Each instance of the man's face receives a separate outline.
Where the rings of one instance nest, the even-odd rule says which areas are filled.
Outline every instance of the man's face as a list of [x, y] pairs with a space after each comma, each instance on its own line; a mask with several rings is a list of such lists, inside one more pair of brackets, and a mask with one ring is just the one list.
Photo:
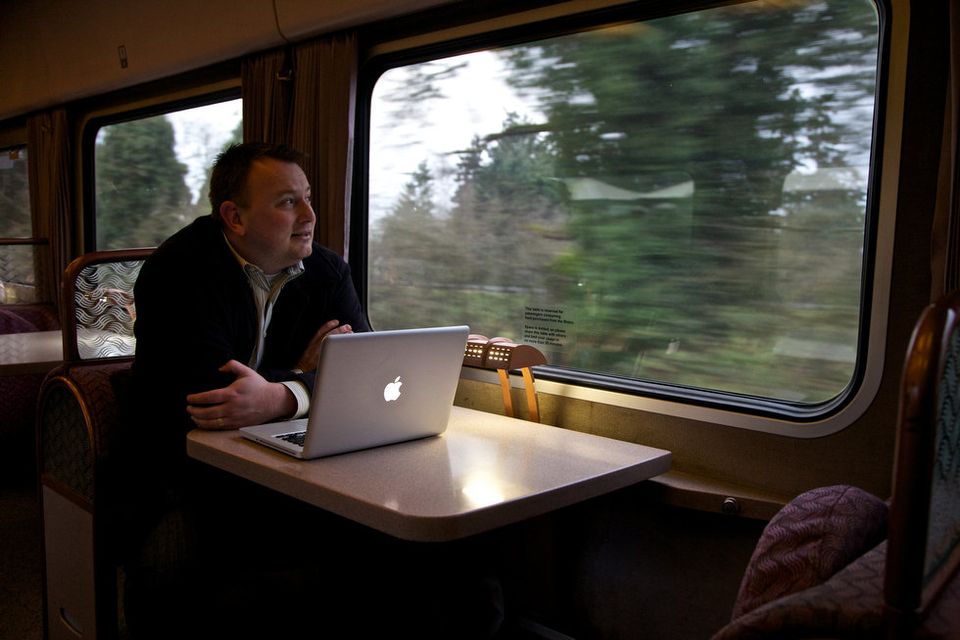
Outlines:
[[305, 174], [297, 164], [266, 158], [253, 162], [247, 178], [246, 193], [242, 201], [233, 203], [237, 209], [230, 216], [234, 224], [227, 223], [235, 234], [235, 247], [242, 256], [269, 274], [275, 273], [310, 255], [316, 217], [310, 203], [311, 190]]

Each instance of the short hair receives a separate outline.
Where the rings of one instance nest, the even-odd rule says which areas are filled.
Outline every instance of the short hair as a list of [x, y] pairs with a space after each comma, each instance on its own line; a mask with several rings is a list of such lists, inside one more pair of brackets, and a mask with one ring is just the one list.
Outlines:
[[245, 204], [247, 180], [252, 164], [256, 161], [266, 158], [297, 164], [302, 167], [306, 155], [286, 145], [255, 142], [230, 145], [218, 155], [213, 165], [210, 179], [209, 198], [212, 207], [211, 214], [218, 219], [221, 205], [229, 200]]

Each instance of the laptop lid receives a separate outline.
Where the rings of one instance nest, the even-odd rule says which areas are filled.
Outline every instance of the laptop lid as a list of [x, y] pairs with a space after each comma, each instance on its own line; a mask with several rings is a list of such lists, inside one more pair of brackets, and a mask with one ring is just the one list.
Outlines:
[[[333, 335], [327, 336], [320, 356], [308, 418], [261, 425], [239, 429], [243, 436], [299, 458], [309, 459], [436, 435], [445, 431], [459, 378], [469, 326], [451, 326]], [[290, 442], [283, 436], [306, 430], [302, 446]]]

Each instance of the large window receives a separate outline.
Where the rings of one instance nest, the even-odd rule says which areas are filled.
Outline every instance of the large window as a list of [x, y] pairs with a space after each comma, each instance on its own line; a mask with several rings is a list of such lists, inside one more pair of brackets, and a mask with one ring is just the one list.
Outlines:
[[475, 333], [512, 337], [541, 347], [556, 373], [621, 388], [702, 390], [802, 407], [819, 406], [841, 396], [854, 382], [865, 291], [864, 255], [868, 224], [868, 186], [878, 65], [879, 15], [868, 0], [751, 2], [644, 21], [626, 21], [524, 43], [389, 67], [374, 84], [370, 104], [367, 269], [368, 312], [377, 329], [467, 322]]
[[215, 157], [226, 145], [242, 140], [241, 103], [239, 99], [101, 126], [96, 134], [94, 173], [96, 204], [95, 209], [96, 249], [114, 249], [156, 245], [198, 216], [211, 211], [207, 198], [209, 171]]
[[38, 301], [36, 274], [37, 246], [48, 244], [46, 238], [34, 238], [31, 217], [28, 172], [27, 149], [24, 145], [0, 150], [0, 304], [32, 303]]

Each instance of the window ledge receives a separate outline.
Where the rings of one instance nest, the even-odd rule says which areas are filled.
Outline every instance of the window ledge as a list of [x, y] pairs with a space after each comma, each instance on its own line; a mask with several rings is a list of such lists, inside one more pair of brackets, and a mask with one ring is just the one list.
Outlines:
[[671, 470], [647, 481], [647, 490], [653, 498], [670, 505], [710, 512], [722, 513], [745, 518], [761, 520], [770, 520], [791, 498], [747, 487], [675, 470]]

